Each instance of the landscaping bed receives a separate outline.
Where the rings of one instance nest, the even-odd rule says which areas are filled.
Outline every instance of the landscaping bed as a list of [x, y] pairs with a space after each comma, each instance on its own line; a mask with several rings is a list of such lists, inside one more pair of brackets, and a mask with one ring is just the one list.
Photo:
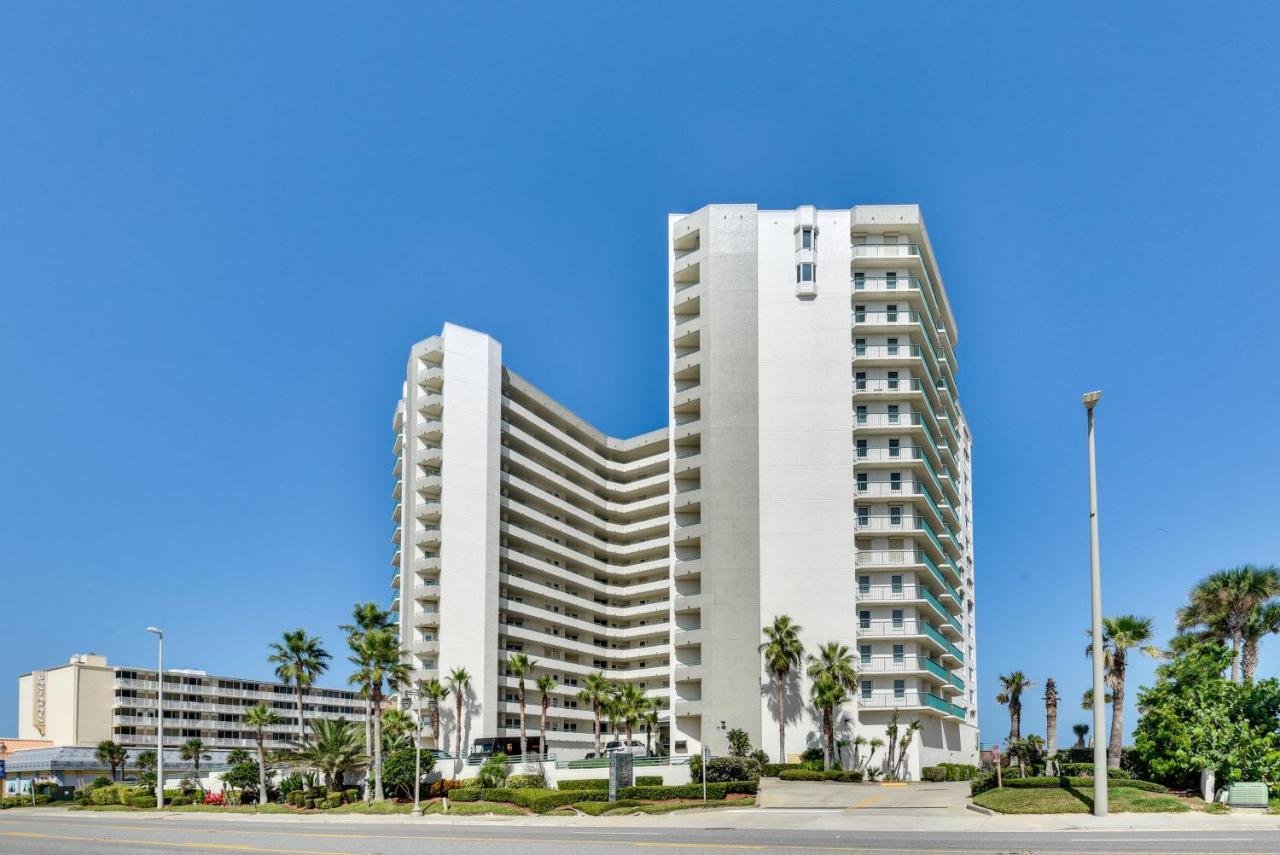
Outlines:
[[[1028, 778], [1008, 780], [1004, 787], [989, 789], [974, 796], [974, 804], [1000, 813], [1013, 814], [1040, 814], [1091, 813], [1093, 805], [1093, 779]], [[1195, 806], [1192, 801], [1169, 793], [1162, 786], [1143, 781], [1112, 781], [1108, 791], [1108, 810], [1113, 813], [1134, 812], [1187, 812]]]

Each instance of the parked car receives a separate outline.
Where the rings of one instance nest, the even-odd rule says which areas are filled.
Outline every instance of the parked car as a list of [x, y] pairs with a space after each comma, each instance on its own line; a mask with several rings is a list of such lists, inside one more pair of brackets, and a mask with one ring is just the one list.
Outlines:
[[633, 739], [629, 744], [624, 740], [615, 740], [607, 742], [604, 748], [604, 755], [622, 752], [629, 752], [635, 757], [648, 757], [649, 754], [644, 743]]

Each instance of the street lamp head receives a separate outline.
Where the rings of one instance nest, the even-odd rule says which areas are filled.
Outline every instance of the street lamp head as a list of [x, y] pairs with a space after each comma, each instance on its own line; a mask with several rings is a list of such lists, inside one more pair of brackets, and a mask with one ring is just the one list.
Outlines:
[[1101, 391], [1092, 391], [1082, 395], [1082, 401], [1086, 409], [1091, 410], [1096, 406], [1102, 395]]
[[146, 629], [147, 632], [154, 634], [161, 637], [164, 635], [163, 630], [154, 626], [148, 626]]

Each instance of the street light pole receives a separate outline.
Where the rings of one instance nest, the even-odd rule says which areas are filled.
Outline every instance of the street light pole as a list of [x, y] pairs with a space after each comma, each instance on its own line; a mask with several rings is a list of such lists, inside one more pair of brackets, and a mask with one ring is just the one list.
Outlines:
[[1094, 409], [1101, 397], [1101, 391], [1085, 393], [1082, 400], [1087, 412], [1089, 488], [1090, 546], [1091, 550], [1092, 636], [1094, 760], [1094, 797], [1093, 816], [1105, 817], [1108, 812], [1108, 787], [1106, 745], [1102, 737], [1105, 726], [1104, 648], [1103, 641], [1100, 558], [1099, 542]]
[[422, 811], [420, 800], [421, 768], [421, 746], [422, 708], [422, 692], [420, 686], [412, 691], [416, 702], [416, 718], [414, 732], [415, 758], [414, 804], [410, 814], [415, 817], [422, 817]]
[[158, 640], [158, 658], [157, 683], [158, 687], [157, 710], [157, 742], [156, 791], [157, 809], [161, 811], [164, 807], [164, 737], [163, 733], [164, 721], [163, 655], [164, 631], [154, 626], [148, 626], [146, 631], [157, 636]]

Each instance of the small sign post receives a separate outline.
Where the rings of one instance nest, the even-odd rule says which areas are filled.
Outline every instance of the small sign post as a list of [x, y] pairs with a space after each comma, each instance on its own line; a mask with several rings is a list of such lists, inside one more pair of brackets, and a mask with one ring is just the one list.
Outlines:
[[997, 788], [1002, 788], [1001, 755], [998, 743], [993, 749], [992, 753], [997, 777]]
[[609, 754], [608, 798], [610, 802], [617, 801], [618, 792], [623, 788], [633, 786], [633, 755], [629, 752], [618, 751]]
[[707, 801], [707, 787], [708, 769], [711, 758], [711, 750], [709, 746], [704, 744], [701, 749], [702, 769], [702, 783], [703, 797], [704, 805]]

